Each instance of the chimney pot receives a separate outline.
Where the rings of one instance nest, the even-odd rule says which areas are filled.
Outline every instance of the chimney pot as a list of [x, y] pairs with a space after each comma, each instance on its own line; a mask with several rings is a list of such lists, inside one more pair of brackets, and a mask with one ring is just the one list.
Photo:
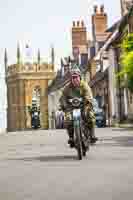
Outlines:
[[98, 9], [96, 8], [98, 8], [96, 4], [94, 7], [94, 13], [97, 13], [98, 11]]
[[82, 19], [81, 24], [83, 28], [84, 26], [84, 21]]
[[101, 13], [104, 13], [104, 5], [101, 5], [100, 10]]
[[77, 25], [79, 28], [80, 22], [80, 21], [77, 21]]

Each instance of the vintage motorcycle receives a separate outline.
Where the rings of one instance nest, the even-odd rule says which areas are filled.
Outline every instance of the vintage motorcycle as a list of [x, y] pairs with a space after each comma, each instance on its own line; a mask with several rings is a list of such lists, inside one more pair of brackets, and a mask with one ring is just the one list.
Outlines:
[[83, 106], [83, 98], [74, 97], [74, 98], [68, 100], [72, 107], [71, 117], [72, 117], [74, 136], [74, 147], [76, 148], [78, 156], [78, 159], [81, 160], [83, 156], [86, 156], [86, 153], [89, 149], [90, 144], [90, 140], [88, 136], [88, 130], [85, 124], [85, 120], [83, 120], [83, 117], [84, 119], [82, 110]]
[[32, 118], [32, 128], [36, 129], [40, 128], [40, 120], [39, 115], [37, 111], [35, 111], [34, 113], [33, 111]]

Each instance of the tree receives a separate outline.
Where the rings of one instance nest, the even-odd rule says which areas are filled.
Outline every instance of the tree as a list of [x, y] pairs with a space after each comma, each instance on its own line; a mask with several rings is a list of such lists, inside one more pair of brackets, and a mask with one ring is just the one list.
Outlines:
[[122, 53], [120, 59], [120, 61], [122, 68], [119, 74], [118, 73], [118, 77], [122, 78], [122, 79], [124, 82], [125, 87], [129, 88], [130, 91], [133, 92], [133, 34], [131, 33], [129, 34], [124, 38], [122, 43], [121, 46]]

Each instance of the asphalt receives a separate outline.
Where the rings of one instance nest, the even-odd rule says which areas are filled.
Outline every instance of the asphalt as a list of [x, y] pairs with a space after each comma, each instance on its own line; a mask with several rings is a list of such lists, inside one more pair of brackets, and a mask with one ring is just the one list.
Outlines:
[[0, 134], [0, 200], [50, 200], [54, 199], [61, 200], [73, 199], [82, 200], [80, 199], [86, 200], [90, 199], [95, 200], [126, 200], [133, 200], [133, 172], [132, 174], [133, 166], [133, 131], [126, 128], [105, 128], [103, 129], [96, 129], [96, 135], [100, 138], [96, 145], [92, 146], [86, 157], [82, 161], [78, 161], [76, 151], [73, 149], [69, 149], [67, 142], [67, 136], [66, 131], [62, 130], [36, 131]]

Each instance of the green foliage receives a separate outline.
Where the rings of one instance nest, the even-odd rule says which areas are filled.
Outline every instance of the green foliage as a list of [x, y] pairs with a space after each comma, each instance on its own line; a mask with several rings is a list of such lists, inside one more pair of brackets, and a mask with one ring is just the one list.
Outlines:
[[133, 33], [129, 34], [124, 38], [124, 39], [121, 45], [122, 50], [126, 53], [133, 51]]
[[120, 61], [122, 68], [119, 74], [118, 73], [118, 77], [122, 78], [123, 81], [124, 79], [125, 85], [125, 86], [129, 88], [132, 92], [133, 90], [133, 34], [128, 34], [124, 39], [121, 45], [122, 53], [121, 58], [120, 56]]
[[127, 80], [127, 86], [132, 93], [133, 91], [133, 77]]

